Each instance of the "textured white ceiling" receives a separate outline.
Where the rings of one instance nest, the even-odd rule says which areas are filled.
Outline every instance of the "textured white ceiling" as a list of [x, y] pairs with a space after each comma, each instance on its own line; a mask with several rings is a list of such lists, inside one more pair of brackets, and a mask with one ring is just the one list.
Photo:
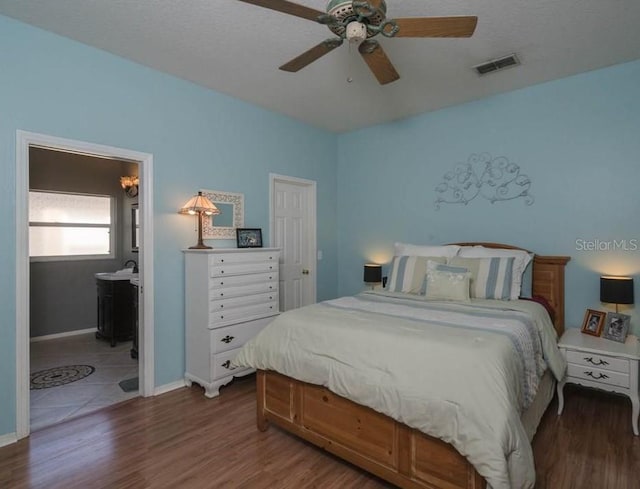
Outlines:
[[[352, 53], [346, 44], [296, 74], [281, 72], [278, 67], [331, 35], [326, 27], [310, 21], [233, 0], [0, 0], [0, 13], [113, 53], [151, 67], [332, 131], [340, 132], [389, 121], [566, 76], [640, 58], [640, 0], [414, 0], [387, 0], [389, 17], [478, 15], [478, 24], [474, 36], [468, 39], [380, 39], [401, 77], [400, 81], [380, 87], [356, 51]], [[472, 69], [475, 64], [516, 52], [523, 66], [479, 78]], [[324, 10], [325, 0], [297, 0], [301, 4]]]

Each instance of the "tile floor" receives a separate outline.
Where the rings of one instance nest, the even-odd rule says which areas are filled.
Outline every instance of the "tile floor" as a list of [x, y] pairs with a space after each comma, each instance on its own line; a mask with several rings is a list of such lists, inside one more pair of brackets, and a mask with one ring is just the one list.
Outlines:
[[93, 332], [69, 337], [30, 343], [31, 363], [31, 372], [68, 365], [80, 364], [93, 366], [95, 371], [83, 379], [58, 387], [30, 390], [30, 411], [31, 431], [83, 414], [138, 396], [138, 391], [124, 392], [117, 383], [138, 376], [138, 361], [130, 357], [131, 341], [119, 343], [112, 349], [107, 341], [96, 339]]

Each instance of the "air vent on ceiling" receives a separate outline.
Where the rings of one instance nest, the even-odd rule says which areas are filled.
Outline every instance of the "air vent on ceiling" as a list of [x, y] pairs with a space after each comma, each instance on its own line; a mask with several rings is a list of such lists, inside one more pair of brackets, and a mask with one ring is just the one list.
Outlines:
[[520, 63], [516, 55], [512, 54], [507, 56], [492, 60], [473, 67], [475, 71], [481, 76], [486, 74], [505, 69], [511, 67], [519, 65]]

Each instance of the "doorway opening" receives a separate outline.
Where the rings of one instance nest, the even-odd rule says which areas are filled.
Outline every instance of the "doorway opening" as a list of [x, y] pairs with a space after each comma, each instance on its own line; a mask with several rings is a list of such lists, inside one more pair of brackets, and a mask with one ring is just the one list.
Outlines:
[[16, 158], [16, 306], [17, 438], [24, 438], [34, 429], [138, 395], [153, 395], [153, 245], [151, 196], [152, 155], [111, 147], [18, 131]]

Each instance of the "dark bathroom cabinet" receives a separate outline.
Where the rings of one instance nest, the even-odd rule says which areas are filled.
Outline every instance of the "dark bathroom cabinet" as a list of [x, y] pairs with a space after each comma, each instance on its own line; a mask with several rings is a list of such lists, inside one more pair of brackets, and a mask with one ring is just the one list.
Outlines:
[[132, 286], [128, 280], [109, 280], [97, 279], [97, 328], [96, 337], [100, 339], [104, 339], [109, 341], [113, 348], [118, 342], [132, 340], [134, 334], [136, 315], [135, 307], [131, 299], [132, 293]]

